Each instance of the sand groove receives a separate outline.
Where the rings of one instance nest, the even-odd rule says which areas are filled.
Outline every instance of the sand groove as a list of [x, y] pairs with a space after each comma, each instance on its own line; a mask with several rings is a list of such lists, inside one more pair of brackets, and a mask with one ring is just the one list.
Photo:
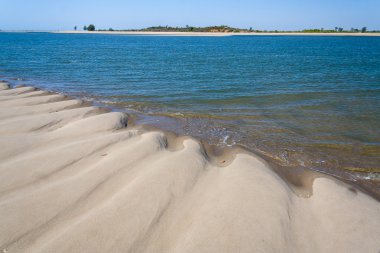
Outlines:
[[37, 90], [31, 87], [10, 88], [4, 83], [0, 83], [0, 208], [0, 250], [11, 252], [200, 252], [378, 252], [380, 248], [380, 206], [377, 201], [362, 193], [349, 191], [347, 186], [327, 178], [315, 179], [312, 197], [302, 198], [294, 194], [283, 180], [258, 158], [247, 154], [238, 154], [231, 162], [221, 167], [211, 161], [202, 145], [190, 138], [169, 139], [165, 133], [158, 131], [149, 131], [136, 127], [127, 126], [127, 115], [117, 112], [106, 112], [102, 109], [59, 95]]

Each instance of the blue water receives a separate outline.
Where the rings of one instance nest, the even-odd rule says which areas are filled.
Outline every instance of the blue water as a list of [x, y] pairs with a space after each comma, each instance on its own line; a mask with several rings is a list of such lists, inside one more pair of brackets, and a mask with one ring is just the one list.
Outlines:
[[86, 98], [121, 109], [135, 110], [153, 118], [144, 118], [142, 122], [157, 123], [162, 128], [206, 139], [212, 143], [229, 145], [240, 144], [264, 156], [270, 157], [283, 166], [303, 166], [334, 173], [338, 170], [353, 170], [380, 171], [380, 37], [245, 36], [219, 37], [181, 37], [49, 34], [45, 33], [0, 33], [0, 78], [10, 80], [16, 84], [25, 83]]

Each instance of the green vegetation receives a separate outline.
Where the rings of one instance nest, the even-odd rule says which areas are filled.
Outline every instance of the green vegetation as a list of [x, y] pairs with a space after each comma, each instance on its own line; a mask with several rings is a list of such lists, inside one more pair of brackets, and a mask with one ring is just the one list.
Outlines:
[[95, 31], [95, 26], [92, 24], [90, 24], [87, 28], [88, 31]]
[[367, 31], [367, 28], [365, 27], [361, 28], [360, 30], [356, 28], [352, 28], [349, 30], [344, 30], [344, 28], [339, 27], [335, 27], [335, 29], [333, 30], [326, 30], [322, 28], [320, 29], [309, 29], [303, 30], [300, 32], [309, 33], [342, 33], [340, 32], [347, 33], [357, 33], [362, 32], [360, 33], [373, 32], [380, 32], [378, 31]]
[[338, 31], [334, 30], [326, 30], [322, 28], [320, 29], [306, 29], [301, 31], [301, 32], [306, 33], [334, 33]]
[[[197, 27], [195, 27], [186, 25], [188, 26], [184, 27], [180, 27], [160, 26], [155, 26], [142, 29], [117, 30], [115, 30], [111, 28], [108, 29], [108, 31], [137, 31], [154, 32], [227, 32], [247, 32], [252, 31], [254, 30], [244, 29], [234, 28], [227, 26], [222, 25], [222, 26]], [[97, 31], [107, 31], [106, 29], [100, 29]]]
[[150, 31], [155, 32], [153, 31], [160, 32], [223, 32], [249, 32], [249, 30], [247, 29], [243, 29], [235, 28], [223, 25], [219, 26], [198, 27], [188, 26], [188, 25], [185, 27], [178, 27], [162, 26], [150, 27], [143, 29], [140, 30], [143, 31]]
[[[243, 28], [237, 28], [231, 27], [224, 25], [217, 26], [197, 27], [187, 25], [184, 27], [160, 26], [154, 26], [146, 28], [140, 29], [130, 29], [116, 30], [112, 28], [106, 29], [100, 29], [97, 31], [126, 31], [149, 32], [207, 32], [230, 33], [361, 33], [369, 33], [380, 32], [380, 31], [368, 31], [366, 27], [360, 29], [354, 28], [347, 30], [341, 27], [336, 27], [333, 29], [326, 29], [322, 28], [316, 29], [308, 29], [296, 31], [272, 30], [256, 30], [251, 27], [247, 29]], [[94, 25], [89, 25], [88, 27], [84, 26], [84, 30], [92, 31], [96, 30]]]

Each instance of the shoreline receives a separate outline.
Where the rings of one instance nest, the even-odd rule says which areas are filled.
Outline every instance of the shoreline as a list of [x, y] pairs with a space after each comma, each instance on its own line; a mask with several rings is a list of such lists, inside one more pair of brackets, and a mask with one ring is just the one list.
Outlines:
[[379, 37], [380, 33], [319, 33], [311, 33], [293, 32], [263, 33], [254, 33], [256, 32], [248, 33], [232, 33], [210, 32], [156, 32], [134, 31], [74, 31], [68, 30], [70, 31], [54, 31], [49, 33], [62, 34], [92, 34], [115, 35], [138, 35], [161, 36], [198, 36], [215, 37], [238, 36], [351, 36], [355, 37], [359, 36], [372, 37]]
[[[0, 155], [0, 228], [0, 249], [12, 252], [66, 252], [70, 251], [105, 252], [113, 251], [138, 252], [227, 252], [235, 251], [340, 252], [375, 251], [380, 246], [377, 239], [380, 233], [379, 202], [347, 184], [325, 175], [313, 179], [305, 175], [299, 176], [304, 180], [294, 187], [304, 190], [309, 186], [313, 192], [307, 197], [295, 193], [285, 179], [279, 176], [267, 163], [257, 156], [233, 150], [215, 150], [190, 137], [180, 136], [145, 126], [134, 125], [127, 114], [107, 110], [67, 96], [30, 87], [11, 88], [5, 83], [0, 84], [0, 143], [4, 147]], [[212, 240], [221, 235], [225, 240]]]
[[[380, 191], [378, 189], [379, 184], [377, 180], [366, 176], [372, 173], [361, 171], [353, 171], [342, 169], [334, 170], [330, 171], [323, 168], [311, 168], [303, 166], [286, 166], [279, 163], [277, 156], [260, 149], [254, 150], [240, 143], [236, 143], [231, 145], [211, 142], [212, 141], [204, 136], [197, 136], [185, 134], [172, 128], [173, 124], [182, 125], [177, 117], [165, 115], [165, 116], [159, 114], [151, 115], [145, 113], [134, 109], [128, 109], [109, 104], [95, 100], [83, 94], [71, 94], [67, 92], [48, 89], [35, 85], [27, 84], [34, 89], [64, 96], [69, 99], [84, 101], [85, 104], [101, 108], [108, 111], [126, 113], [129, 117], [129, 124], [151, 131], [158, 131], [163, 132], [172, 138], [190, 138], [198, 142], [206, 151], [207, 156], [212, 157], [217, 157], [223, 154], [231, 158], [240, 153], [252, 156], [262, 160], [291, 187], [293, 191], [301, 196], [307, 196], [312, 193], [312, 189], [313, 180], [320, 177], [326, 177], [349, 185], [379, 201], [380, 201]], [[21, 84], [14, 84], [11, 87], [25, 86]], [[158, 123], [156, 121], [160, 118]]]
[[[153, 121], [157, 115], [148, 115], [139, 111], [131, 109], [120, 108], [94, 100], [90, 100], [86, 97], [79, 95], [73, 95], [65, 92], [42, 88], [37, 85], [13, 85], [5, 81], [10, 85], [10, 89], [23, 88], [29, 89], [28, 92], [39, 91], [44, 92], [44, 95], [55, 95], [62, 96], [64, 100], [73, 100], [78, 101], [84, 107], [95, 107], [105, 112], [113, 112], [125, 114], [128, 118], [127, 123], [127, 127], [135, 128], [145, 132], [159, 132], [164, 133], [169, 140], [168, 147], [173, 146], [169, 143], [175, 143], [186, 139], [190, 139], [198, 143], [204, 149], [205, 155], [209, 158], [211, 162], [220, 165], [225, 166], [232, 162], [235, 158], [239, 154], [252, 156], [262, 162], [286, 182], [291, 189], [299, 196], [307, 197], [312, 195], [312, 185], [314, 180], [318, 178], [328, 178], [337, 182], [351, 185], [366, 194], [380, 201], [380, 196], [374, 195], [367, 191], [366, 189], [354, 184], [350, 181], [333, 174], [326, 173], [323, 171], [317, 171], [306, 168], [296, 168], [294, 173], [290, 170], [283, 170], [282, 166], [275, 163], [275, 159], [272, 160], [270, 156], [265, 156], [261, 153], [257, 153], [238, 143], [231, 145], [223, 144], [225, 145], [209, 143], [209, 140], [199, 137], [181, 134], [173, 130], [170, 130], [164, 127], [155, 125]], [[161, 117], [178, 120], [172, 116], [159, 116]], [[0, 78], [0, 86], [2, 82]], [[223, 159], [223, 163], [219, 162]]]

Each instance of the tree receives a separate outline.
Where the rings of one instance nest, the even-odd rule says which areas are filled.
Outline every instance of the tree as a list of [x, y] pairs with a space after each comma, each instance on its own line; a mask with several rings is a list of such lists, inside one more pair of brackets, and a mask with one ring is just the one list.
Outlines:
[[114, 31], [114, 29], [113, 28], [109, 28], [109, 31]]
[[367, 31], [367, 27], [363, 27], [361, 30], [362, 33], [365, 33]]
[[343, 28], [339, 28], [338, 31], [341, 32], [343, 31]]
[[86, 25], [85, 27], [84, 25], [83, 30], [87, 30], [88, 29]]
[[90, 24], [87, 28], [88, 31], [95, 31], [95, 26], [92, 24]]
[[74, 30], [76, 31], [77, 30], [77, 26], [74, 26]]
[[252, 26], [251, 28], [250, 26], [249, 31], [252, 32], [253, 30]]

